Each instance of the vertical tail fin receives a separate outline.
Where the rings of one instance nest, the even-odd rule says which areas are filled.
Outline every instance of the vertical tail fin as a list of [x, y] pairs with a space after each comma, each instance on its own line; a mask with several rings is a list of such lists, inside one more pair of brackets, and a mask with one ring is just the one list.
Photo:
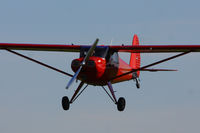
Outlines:
[[[140, 61], [141, 57], [140, 59], [140, 53], [131, 53], [130, 61], [129, 65], [134, 69], [136, 69], [140, 68]], [[137, 35], [135, 34], [133, 38], [132, 45], [132, 46], [136, 46], [139, 45], [139, 40]], [[140, 73], [140, 71], [137, 71], [137, 77], [139, 77]]]

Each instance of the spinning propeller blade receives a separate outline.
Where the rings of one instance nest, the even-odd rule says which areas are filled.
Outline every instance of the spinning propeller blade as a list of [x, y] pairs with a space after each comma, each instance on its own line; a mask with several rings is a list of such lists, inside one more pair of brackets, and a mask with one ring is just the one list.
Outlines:
[[66, 89], [68, 89], [77, 77], [80, 72], [82, 68], [82, 66], [80, 66], [80, 67], [71, 79], [68, 83], [66, 87]]
[[86, 65], [85, 64], [89, 59], [90, 55], [91, 57], [96, 47], [99, 40], [98, 37], [93, 44], [92, 46], [87, 53], [87, 54], [84, 59], [82, 63], [82, 65]]
[[87, 54], [83, 60], [80, 66], [80, 67], [71, 79], [68, 83], [66, 87], [67, 90], [75, 80], [82, 69], [82, 67], [86, 64], [89, 59], [90, 55], [91, 57], [98, 43], [99, 40], [98, 37], [90, 48], [88, 52], [87, 53]]

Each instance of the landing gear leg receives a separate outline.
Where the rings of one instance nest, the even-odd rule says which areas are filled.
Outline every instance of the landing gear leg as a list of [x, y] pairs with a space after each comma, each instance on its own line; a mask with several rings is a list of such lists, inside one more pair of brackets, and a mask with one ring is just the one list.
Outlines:
[[110, 82], [106, 83], [108, 84], [108, 87], [112, 95], [114, 103], [117, 104], [116, 95], [115, 97], [114, 90], [111, 83]]
[[111, 95], [109, 94], [103, 86], [102, 87], [111, 99], [117, 106], [118, 111], [123, 111], [125, 108], [126, 102], [124, 98], [122, 97], [119, 98], [117, 102], [116, 97], [117, 96], [115, 96], [113, 88], [111, 83], [109, 81], [107, 84], [109, 89], [111, 93]]
[[79, 97], [81, 93], [85, 90], [88, 85], [79, 93], [79, 92], [84, 84], [84, 82], [81, 82], [75, 92], [70, 100], [69, 99], [67, 96], [64, 96], [62, 99], [62, 106], [64, 110], [69, 110], [70, 106], [70, 104], [72, 104], [78, 97], [78, 95]]

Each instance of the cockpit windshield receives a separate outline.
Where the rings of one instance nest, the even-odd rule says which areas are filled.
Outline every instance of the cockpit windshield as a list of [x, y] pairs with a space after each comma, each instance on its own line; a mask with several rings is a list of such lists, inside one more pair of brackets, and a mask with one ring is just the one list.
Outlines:
[[[106, 57], [109, 47], [99, 46], [97, 47], [96, 47], [94, 52], [92, 56], [94, 56], [104, 58]], [[82, 47], [80, 53], [80, 57], [85, 57], [87, 53], [88, 52], [90, 47]]]

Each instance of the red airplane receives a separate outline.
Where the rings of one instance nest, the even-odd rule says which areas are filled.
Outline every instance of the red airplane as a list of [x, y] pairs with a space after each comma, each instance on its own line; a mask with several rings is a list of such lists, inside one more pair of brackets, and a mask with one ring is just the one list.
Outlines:
[[[78, 87], [70, 100], [66, 95], [62, 99], [62, 106], [64, 110], [69, 110], [70, 106], [87, 87], [88, 85], [101, 86], [108, 95], [112, 101], [116, 104], [119, 111], [124, 111], [126, 102], [122, 96], [117, 100], [112, 84], [129, 80], [133, 79], [136, 83], [136, 87], [140, 89], [139, 79], [140, 71], [148, 71], [152, 72], [163, 71], [177, 71], [170, 69], [152, 69], [148, 67], [150, 67], [167, 61], [178, 57], [182, 56], [191, 52], [200, 52], [200, 45], [142, 45], [144, 46], [139, 45], [139, 41], [137, 35], [134, 35], [133, 39], [132, 46], [123, 45], [121, 46], [97, 46], [99, 39], [96, 39], [92, 46], [78, 45], [69, 45], [47, 44], [27, 44], [5, 43], [0, 43], [0, 49], [7, 50], [7, 51], [39, 64], [46, 67], [66, 75], [72, 77], [68, 83], [66, 88], [68, 89], [75, 80], [79, 80], [81, 81]], [[80, 58], [74, 59], [71, 64], [71, 68], [76, 73], [73, 75], [58, 69], [26, 56], [12, 50], [21, 50], [44, 51], [49, 51], [72, 52], [80, 52]], [[159, 61], [140, 67], [140, 53], [170, 53], [172, 52], [181, 52], [181, 53]], [[131, 54], [129, 65], [119, 57], [118, 52], [127, 52]], [[110, 93], [106, 90], [104, 86], [108, 86]]]

